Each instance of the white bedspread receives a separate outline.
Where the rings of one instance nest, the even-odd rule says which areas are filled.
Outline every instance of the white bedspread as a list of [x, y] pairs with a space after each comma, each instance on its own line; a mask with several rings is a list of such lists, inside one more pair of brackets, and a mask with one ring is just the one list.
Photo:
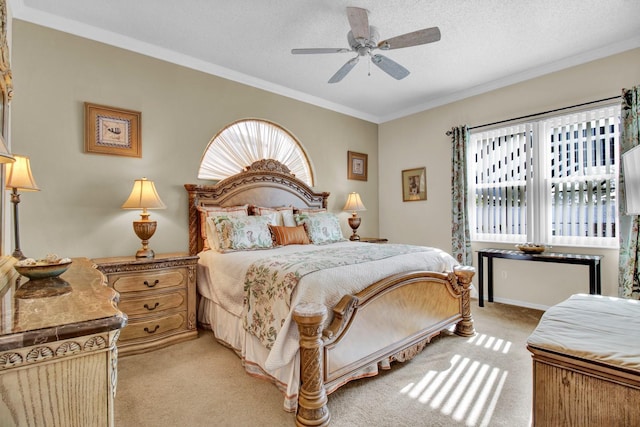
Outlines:
[[[331, 308], [346, 294], [356, 293], [371, 284], [393, 274], [415, 270], [424, 270], [440, 272], [450, 271], [458, 264], [452, 256], [439, 249], [424, 247], [424, 251], [406, 254], [381, 260], [327, 269], [305, 275], [300, 281], [291, 298], [292, 310], [298, 303], [313, 302], [320, 302]], [[311, 245], [292, 245], [268, 250], [235, 252], [222, 254], [211, 250], [199, 254], [198, 287], [200, 294], [211, 300], [239, 318], [243, 314], [244, 284], [247, 269], [255, 261], [271, 254], [289, 253], [316, 250], [319, 246]], [[297, 328], [290, 312], [263, 365], [269, 371], [279, 369], [290, 363], [295, 358], [299, 345]], [[365, 252], [372, 244], [348, 241], [332, 244], [336, 247], [343, 245], [360, 245]]]

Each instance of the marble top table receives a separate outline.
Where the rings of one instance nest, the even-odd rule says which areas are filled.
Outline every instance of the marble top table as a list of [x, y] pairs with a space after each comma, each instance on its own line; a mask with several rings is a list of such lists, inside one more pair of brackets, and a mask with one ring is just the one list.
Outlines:
[[117, 308], [118, 293], [106, 285], [104, 275], [96, 269], [92, 261], [85, 258], [74, 258], [70, 268], [55, 280], [49, 283], [34, 281], [18, 274], [13, 267], [16, 261], [12, 256], [0, 257], [0, 352], [23, 347], [120, 329], [126, 325], [128, 317]]

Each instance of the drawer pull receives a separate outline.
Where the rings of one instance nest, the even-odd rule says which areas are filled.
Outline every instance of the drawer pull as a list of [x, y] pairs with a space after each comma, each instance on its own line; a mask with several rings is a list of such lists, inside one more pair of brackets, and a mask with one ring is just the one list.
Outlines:
[[149, 330], [146, 326], [144, 329], [144, 331], [150, 334], [152, 334], [156, 332], [160, 326], [158, 325], [157, 324], [153, 330]]
[[154, 284], [149, 284], [149, 282], [145, 280], [143, 283], [148, 287], [151, 288], [155, 287], [159, 282], [159, 280], [157, 279], [152, 283]]
[[145, 308], [150, 311], [151, 311], [155, 309], [159, 306], [159, 302], [156, 302], [154, 306], [150, 308], [148, 304], [144, 304], [144, 308]]

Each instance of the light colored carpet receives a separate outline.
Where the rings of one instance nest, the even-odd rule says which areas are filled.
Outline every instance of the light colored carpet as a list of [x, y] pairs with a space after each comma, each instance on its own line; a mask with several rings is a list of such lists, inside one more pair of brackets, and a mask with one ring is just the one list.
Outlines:
[[[530, 353], [526, 349], [526, 339], [535, 328], [543, 312], [490, 302], [484, 308], [472, 307], [477, 334], [473, 339], [444, 334], [436, 338], [415, 358], [409, 362], [392, 364], [392, 369], [374, 377], [349, 383], [329, 396], [331, 426], [530, 426], [532, 386], [532, 365]], [[119, 376], [115, 407], [117, 427], [175, 426], [294, 426], [294, 415], [284, 412], [282, 394], [270, 383], [247, 375], [235, 353], [216, 342], [210, 331], [201, 331], [198, 339], [178, 344], [146, 354], [123, 357], [119, 360]]]

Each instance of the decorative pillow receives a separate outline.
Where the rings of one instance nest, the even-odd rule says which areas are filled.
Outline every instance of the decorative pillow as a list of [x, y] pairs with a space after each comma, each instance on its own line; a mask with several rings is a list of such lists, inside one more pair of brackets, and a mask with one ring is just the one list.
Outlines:
[[276, 214], [276, 221], [278, 226], [296, 226], [295, 221], [293, 217], [293, 207], [281, 207], [275, 208], [261, 207], [253, 206], [253, 211], [254, 215], [265, 215]]
[[225, 252], [239, 250], [260, 249], [264, 249], [273, 247], [273, 242], [268, 225], [275, 222], [274, 215], [270, 216], [240, 216], [236, 217], [230, 216], [220, 216], [208, 218], [208, 222], [216, 229], [219, 243], [219, 252]]
[[304, 225], [310, 240], [314, 244], [321, 244], [332, 243], [346, 240], [342, 234], [342, 233], [338, 218], [335, 214], [327, 212], [322, 212], [309, 215], [305, 213], [296, 215], [296, 222], [300, 225]]
[[247, 216], [248, 214], [249, 204], [245, 205], [241, 205], [229, 207], [209, 206], [198, 206], [198, 210], [200, 213], [201, 235], [203, 242], [203, 251], [212, 248], [217, 250], [219, 245], [218, 243], [217, 234], [214, 229], [210, 228], [210, 224], [207, 220], [208, 217], [223, 216]]
[[283, 246], [295, 244], [310, 244], [310, 241], [303, 225], [297, 226], [282, 226], [268, 225], [274, 240], [276, 246]]

